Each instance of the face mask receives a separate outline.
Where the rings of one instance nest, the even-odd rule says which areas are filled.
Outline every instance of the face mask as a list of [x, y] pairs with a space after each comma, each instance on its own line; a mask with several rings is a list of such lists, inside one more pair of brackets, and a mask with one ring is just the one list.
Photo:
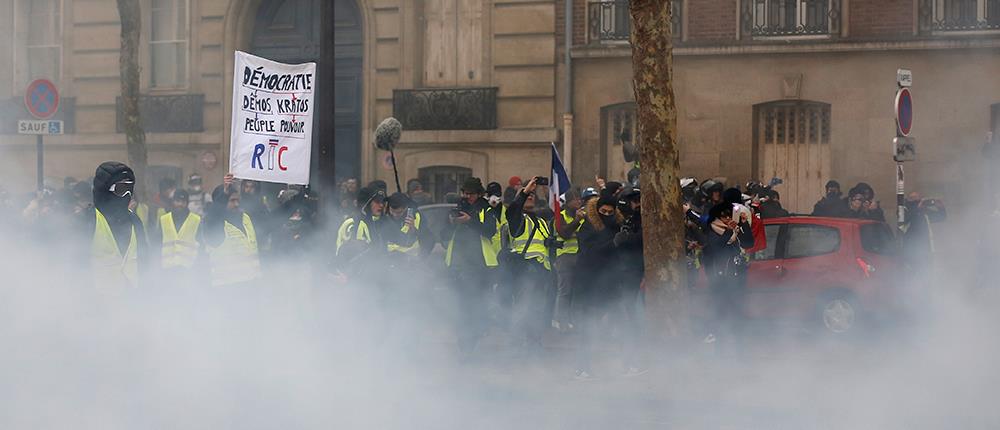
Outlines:
[[605, 226], [613, 226], [617, 224], [617, 222], [616, 218], [614, 214], [610, 215], [600, 215], [600, 217]]
[[495, 206], [499, 204], [501, 201], [501, 197], [497, 196], [489, 196], [488, 201], [491, 206]]

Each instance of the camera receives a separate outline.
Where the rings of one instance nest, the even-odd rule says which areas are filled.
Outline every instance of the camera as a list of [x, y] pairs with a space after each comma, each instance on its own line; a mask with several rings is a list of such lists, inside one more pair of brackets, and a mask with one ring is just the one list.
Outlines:
[[549, 178], [547, 177], [537, 176], [536, 175], [535, 180], [536, 185], [543, 186], [548, 186], [549, 184]]

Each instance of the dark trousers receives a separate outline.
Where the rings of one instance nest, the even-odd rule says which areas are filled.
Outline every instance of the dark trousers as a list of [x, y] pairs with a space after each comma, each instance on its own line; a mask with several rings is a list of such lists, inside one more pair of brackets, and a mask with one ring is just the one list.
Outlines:
[[461, 270], [451, 272], [452, 284], [456, 300], [455, 329], [459, 350], [464, 353], [471, 353], [480, 339], [486, 332], [489, 318], [487, 302], [487, 298], [492, 286], [488, 271], [483, 270]]
[[549, 298], [552, 292], [552, 274], [540, 263], [532, 261], [524, 265], [520, 273], [515, 274], [513, 285], [515, 289], [513, 310], [514, 332], [524, 336], [528, 346], [540, 347], [543, 333], [549, 325]]
[[622, 356], [625, 367], [641, 367], [640, 350], [640, 345], [644, 330], [645, 308], [644, 293], [641, 288], [642, 276], [636, 274], [623, 276], [619, 289], [617, 308], [619, 317], [617, 319], [622, 338], [623, 346]]
[[709, 276], [710, 290], [713, 303], [714, 315], [707, 325], [710, 333], [715, 334], [718, 342], [728, 348], [737, 348], [741, 342], [741, 328], [744, 318], [744, 302], [746, 290], [746, 271], [739, 274], [719, 275]]

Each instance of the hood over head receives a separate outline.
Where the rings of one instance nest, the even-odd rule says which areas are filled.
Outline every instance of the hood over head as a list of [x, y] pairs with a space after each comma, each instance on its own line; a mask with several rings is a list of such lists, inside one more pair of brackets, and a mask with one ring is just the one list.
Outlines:
[[124, 180], [128, 180], [135, 181], [135, 175], [132, 169], [126, 165], [119, 162], [109, 161], [103, 163], [96, 169], [93, 184], [92, 195], [93, 193], [94, 206], [103, 214], [107, 217], [118, 219], [122, 219], [128, 215], [128, 204], [133, 196], [118, 197], [110, 191], [111, 186], [117, 182]]

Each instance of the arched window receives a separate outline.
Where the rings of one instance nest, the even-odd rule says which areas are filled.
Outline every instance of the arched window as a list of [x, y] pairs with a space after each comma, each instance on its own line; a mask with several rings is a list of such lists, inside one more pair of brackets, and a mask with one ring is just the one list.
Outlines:
[[821, 195], [825, 184], [830, 178], [831, 104], [809, 101], [787, 101], [783, 100], [754, 105], [754, 171], [763, 183], [774, 177], [782, 178], [784, 183], [775, 189], [781, 194], [781, 203], [789, 212], [810, 213], [812, 203]]
[[600, 170], [607, 179], [620, 181], [625, 179], [628, 171], [634, 161], [631, 152], [625, 150], [633, 147], [637, 141], [636, 102], [626, 102], [607, 106], [601, 108], [601, 157]]

